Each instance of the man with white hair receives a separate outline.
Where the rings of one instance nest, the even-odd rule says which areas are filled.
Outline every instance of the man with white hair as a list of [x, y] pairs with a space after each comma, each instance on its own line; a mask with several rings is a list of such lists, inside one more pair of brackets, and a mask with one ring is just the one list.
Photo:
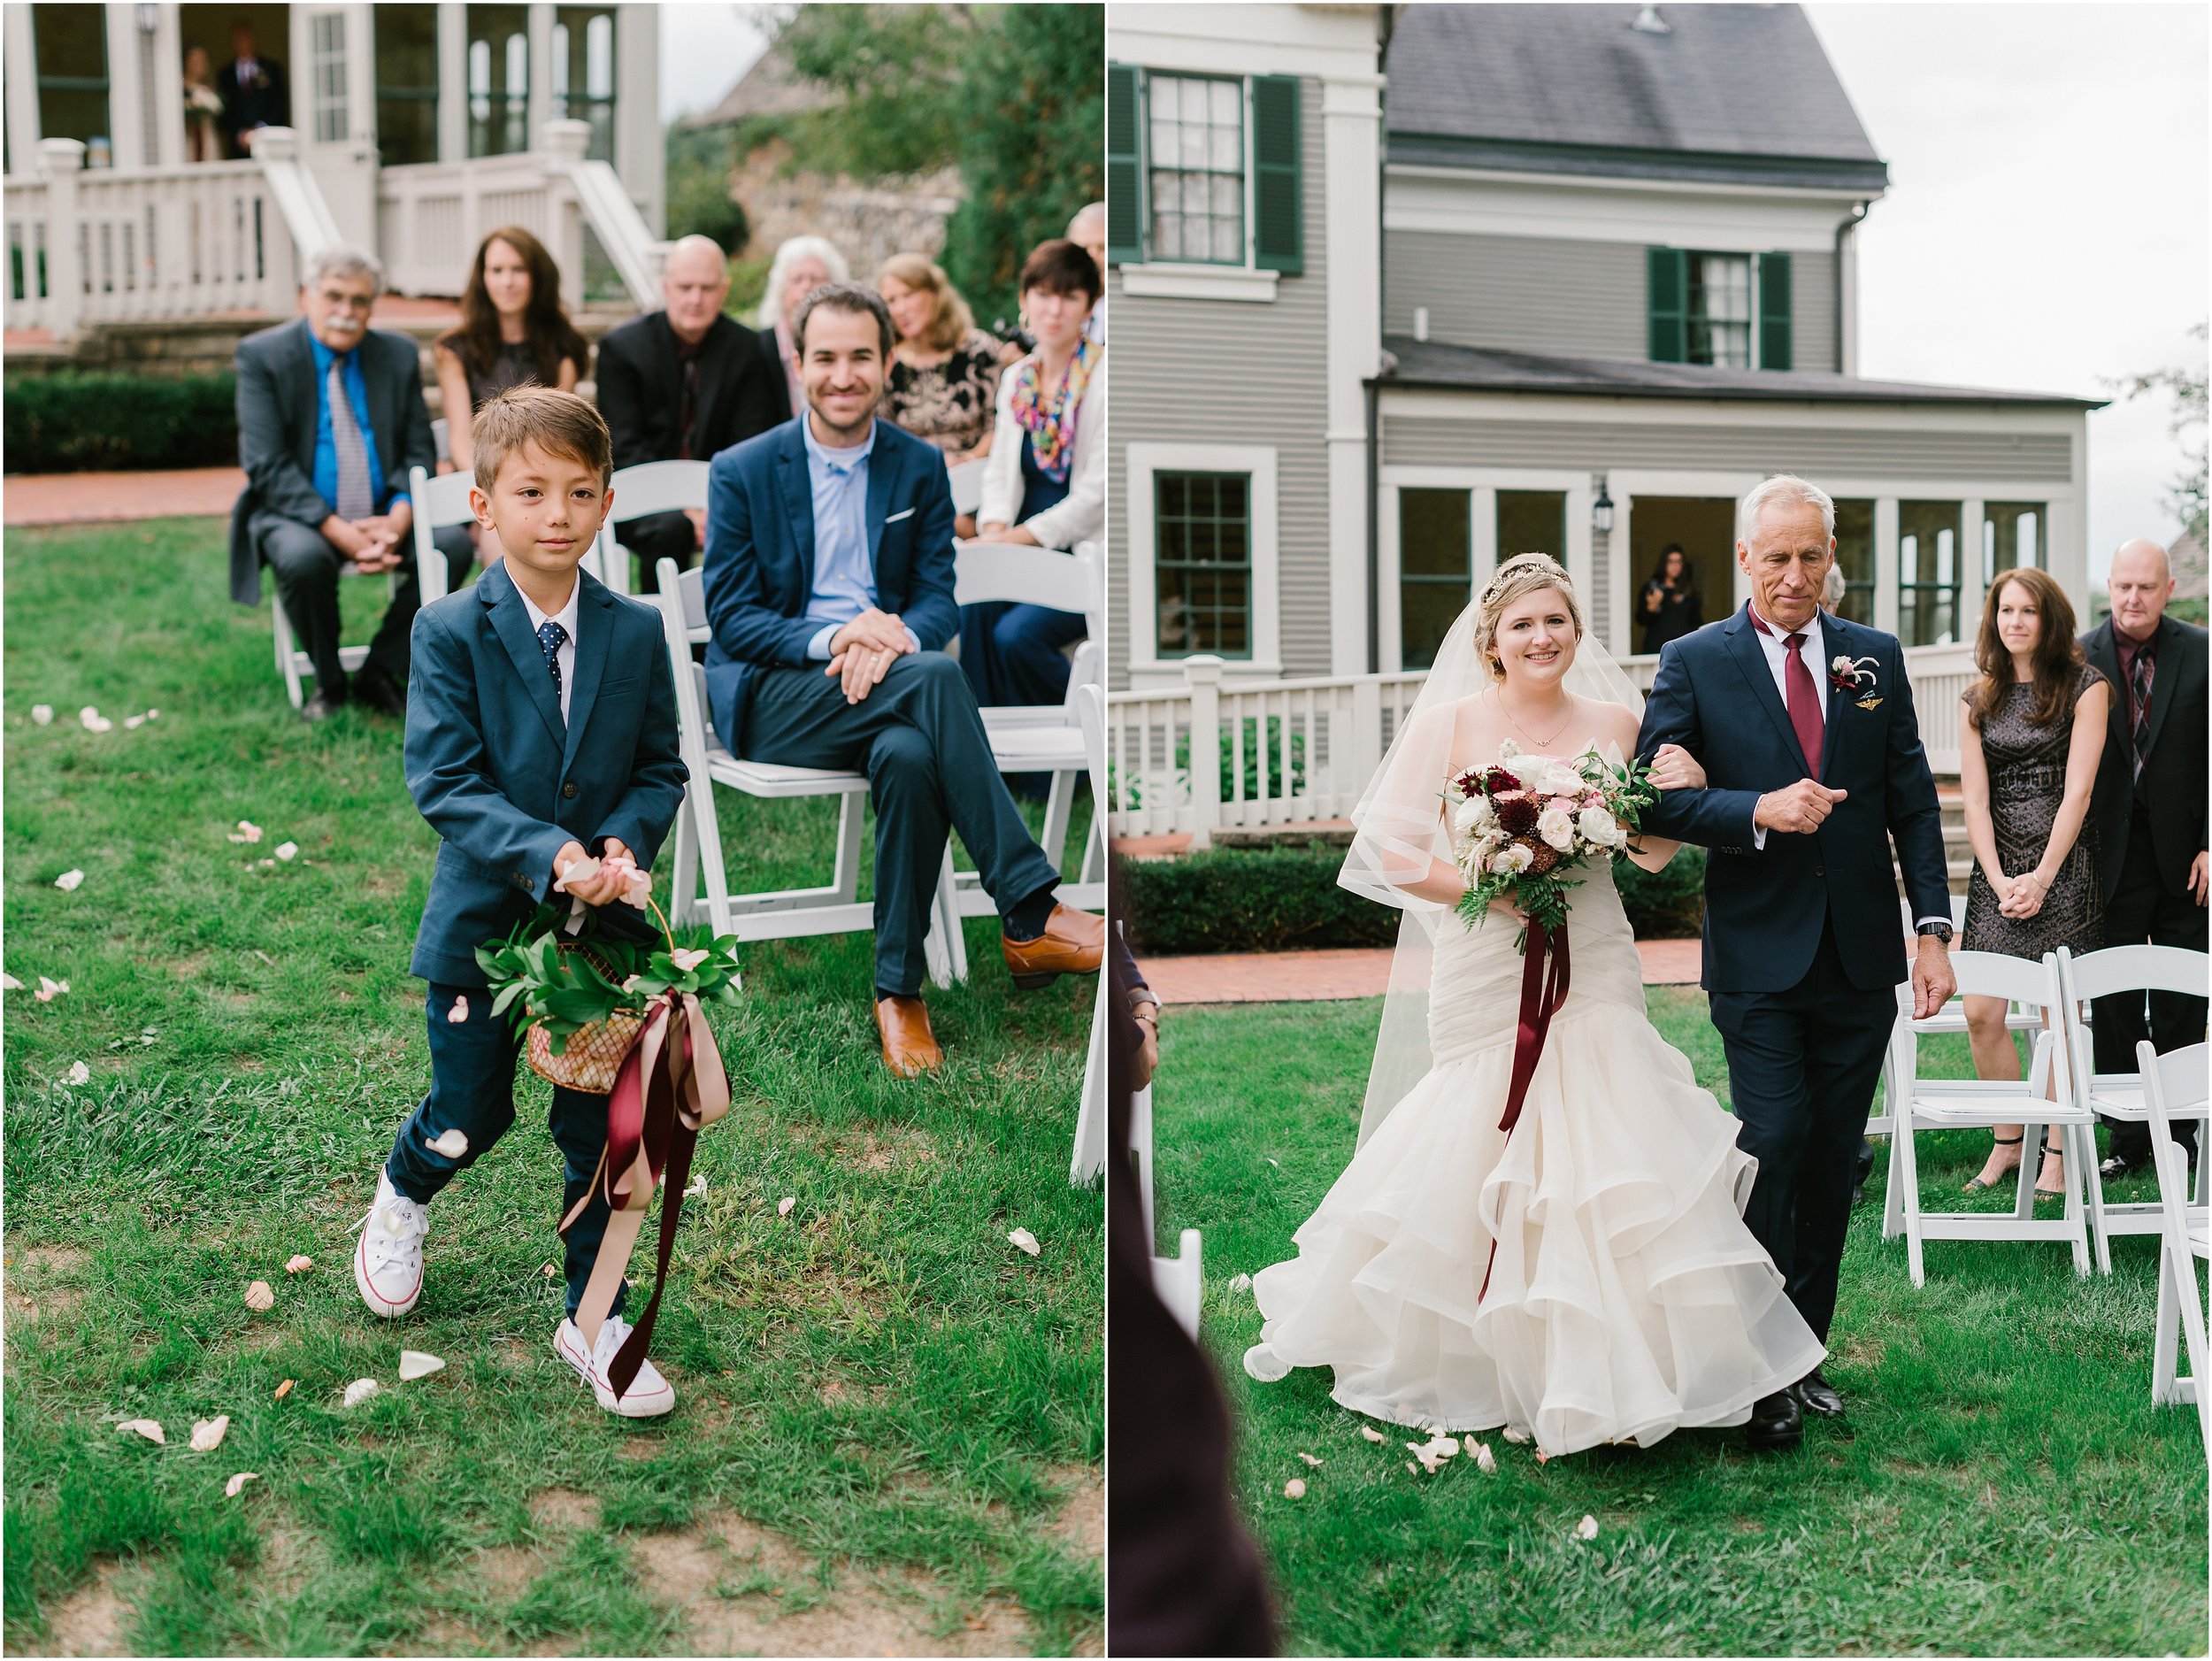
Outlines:
[[[1784, 1274], [1792, 1303], [1824, 1343], [1833, 1317], [1856, 1157], [1908, 967], [1896, 922], [1893, 839], [1919, 935], [1910, 977], [1916, 1015], [1932, 1016], [1954, 992], [1947, 872], [1937, 794], [1920, 741], [1901, 645], [1895, 637], [1823, 613], [1818, 602], [1835, 558], [1833, 502], [1816, 486], [1784, 474], [1755, 486], [1739, 510], [1737, 556], [1752, 593], [1745, 609], [1663, 647], [1637, 745], [1643, 757], [1676, 742], [1704, 765], [1704, 788], [1667, 791], [1644, 818], [1643, 829], [1709, 849], [1701, 982], [1726, 1050], [1739, 1145], [1759, 1161], [1744, 1220]], [[1841, 1399], [1817, 1368], [1791, 1388], [1755, 1403], [1747, 1433], [1755, 1447], [1788, 1447], [1801, 1439], [1801, 1413], [1840, 1417]]]
[[[411, 627], [420, 602], [411, 536], [410, 469], [434, 467], [435, 453], [412, 339], [367, 327], [381, 288], [382, 272], [374, 258], [357, 249], [332, 245], [310, 259], [301, 291], [303, 317], [242, 339], [234, 353], [240, 457], [249, 481], [233, 511], [230, 591], [240, 604], [259, 604], [261, 564], [270, 565], [287, 617], [313, 666], [317, 686], [301, 711], [303, 719], [318, 721], [350, 699], [403, 718]], [[400, 573], [400, 585], [373, 640], [365, 664], [349, 682], [340, 655], [339, 577], [347, 570]]]
[[[1065, 237], [1084, 249], [1096, 265], [1102, 283], [1105, 281], [1108, 265], [1107, 255], [1108, 211], [1104, 202], [1092, 202], [1079, 210], [1067, 225]], [[1084, 327], [1087, 336], [1102, 346], [1106, 342], [1106, 304], [1102, 291]]]
[[[652, 460], [705, 459], [787, 419], [780, 368], [758, 335], [722, 311], [730, 283], [726, 258], [712, 238], [695, 235], [680, 239], [668, 253], [662, 274], [664, 307], [610, 331], [598, 344], [596, 401], [612, 434], [614, 465], [618, 469]], [[641, 592], [657, 589], [657, 560], [665, 556], [687, 569], [704, 544], [704, 510], [649, 514], [618, 524], [618, 538], [641, 561]]]
[[[2212, 885], [2207, 850], [2208, 725], [2207, 632], [2164, 614], [2176, 587], [2167, 551], [2154, 541], [2135, 538], [2116, 550], [2108, 577], [2109, 618], [2080, 637], [2085, 657], [2116, 688], [2092, 803], [2107, 947], [2150, 942], [2202, 952], [2208, 948], [2207, 895]], [[2148, 1038], [2161, 1053], [2204, 1040], [2207, 1000], [2156, 993], [2116, 996], [2093, 1001], [2094, 1067], [2098, 1072], [2134, 1073], [2136, 1044]], [[2100, 1170], [2106, 1178], [2119, 1176], [2150, 1161], [2147, 1126], [2111, 1120], [2110, 1155]], [[2178, 1121], [2176, 1138], [2194, 1151], [2198, 1132], [2194, 1121]]]

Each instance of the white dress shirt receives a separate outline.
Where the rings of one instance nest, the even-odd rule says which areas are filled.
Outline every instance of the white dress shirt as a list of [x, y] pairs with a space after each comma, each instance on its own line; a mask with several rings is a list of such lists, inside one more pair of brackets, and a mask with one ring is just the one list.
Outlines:
[[567, 636], [557, 650], [555, 659], [560, 672], [559, 706], [565, 726], [569, 714], [574, 674], [580, 581], [572, 578], [571, 591], [561, 610], [549, 614], [540, 610], [518, 583], [517, 589], [526, 606], [534, 637], [549, 619], [560, 625]]

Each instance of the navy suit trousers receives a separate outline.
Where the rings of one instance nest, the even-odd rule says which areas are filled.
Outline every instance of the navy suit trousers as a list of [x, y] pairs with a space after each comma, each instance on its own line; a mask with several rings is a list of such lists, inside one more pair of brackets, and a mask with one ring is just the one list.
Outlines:
[[[385, 1167], [396, 1190], [419, 1203], [429, 1203], [453, 1178], [484, 1155], [514, 1122], [513, 1080], [521, 1041], [505, 1016], [494, 1017], [487, 990], [432, 983], [427, 993], [427, 1021], [433, 1076], [430, 1092], [403, 1124]], [[606, 1140], [607, 1097], [553, 1087], [548, 1126], [565, 1161], [563, 1201], [555, 1223], [588, 1191]], [[610, 1215], [603, 1196], [594, 1201], [565, 1237], [566, 1311], [573, 1316], [594, 1267]], [[468, 1138], [466, 1152], [450, 1158], [427, 1145], [454, 1127]], [[458, 997], [468, 997], [467, 1019], [457, 1024], [449, 1019]], [[615, 1300], [613, 1313], [622, 1312], [627, 1280]]]

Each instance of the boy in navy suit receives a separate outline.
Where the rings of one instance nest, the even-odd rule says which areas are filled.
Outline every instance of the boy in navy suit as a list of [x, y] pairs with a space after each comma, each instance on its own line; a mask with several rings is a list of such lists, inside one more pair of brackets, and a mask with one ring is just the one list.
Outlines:
[[[504, 553], [473, 586], [422, 610], [414, 623], [403, 764], [419, 810], [443, 838], [411, 967], [426, 980], [432, 1088], [397, 1135], [355, 1255], [356, 1286], [373, 1311], [392, 1319], [406, 1314], [420, 1297], [427, 1203], [511, 1126], [518, 1038], [506, 1018], [494, 1016], [474, 949], [512, 930], [559, 882], [623, 933], [644, 929], [616, 905], [630, 865], [649, 867], [678, 811], [687, 775], [680, 757], [672, 677], [657, 616], [578, 569], [611, 504], [610, 433], [594, 406], [571, 393], [526, 386], [491, 400], [473, 419], [474, 514]], [[627, 1333], [620, 1296], [596, 1334], [581, 1334], [573, 1319], [608, 1220], [603, 1196], [585, 1211], [565, 1240], [567, 1311], [553, 1344], [611, 1413], [654, 1417], [673, 1407], [673, 1391], [649, 1361], [618, 1399], [607, 1382], [608, 1365]], [[587, 1192], [605, 1142], [607, 1098], [555, 1087], [548, 1124], [565, 1164], [563, 1215]]]

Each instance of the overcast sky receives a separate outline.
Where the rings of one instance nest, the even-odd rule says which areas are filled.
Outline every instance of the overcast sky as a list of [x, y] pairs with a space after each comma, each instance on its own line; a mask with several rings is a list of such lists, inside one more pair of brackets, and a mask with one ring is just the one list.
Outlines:
[[[2208, 8], [2197, 4], [1810, 4], [1806, 9], [1893, 180], [1860, 230], [1861, 373], [1873, 377], [2108, 396], [2098, 378], [2202, 358], [2206, 347], [2185, 335], [2208, 309]], [[2163, 397], [2116, 404], [2090, 416], [2090, 569], [2101, 576], [2113, 546], [2134, 534], [2170, 542], [2180, 528], [2160, 499], [2182, 460]]]
[[766, 39], [754, 20], [765, 9], [760, 6], [675, 0], [660, 7], [660, 106], [664, 120], [701, 112], [718, 103], [764, 50]]

